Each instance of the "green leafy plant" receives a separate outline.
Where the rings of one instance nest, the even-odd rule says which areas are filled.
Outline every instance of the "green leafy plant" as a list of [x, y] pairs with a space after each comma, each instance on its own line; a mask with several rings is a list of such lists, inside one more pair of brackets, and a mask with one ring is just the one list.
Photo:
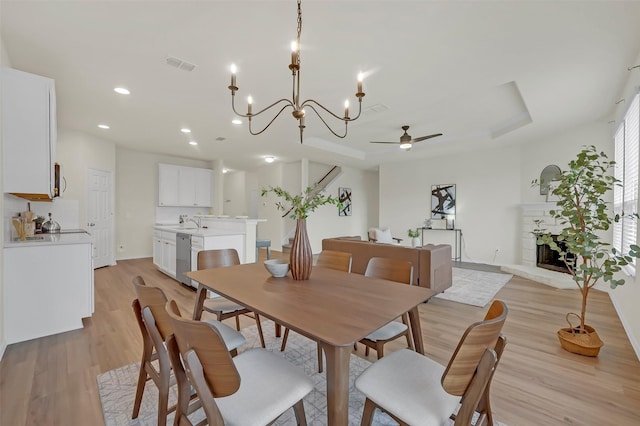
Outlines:
[[285, 212], [284, 216], [288, 215], [292, 219], [306, 219], [310, 213], [314, 211], [319, 207], [326, 204], [334, 204], [340, 209], [343, 207], [338, 198], [325, 195], [320, 191], [315, 190], [316, 187], [307, 187], [303, 194], [292, 195], [280, 187], [274, 187], [262, 188], [261, 195], [263, 196], [272, 193], [283, 200], [276, 202], [277, 209]]
[[[578, 153], [577, 158], [569, 162], [569, 168], [561, 173], [551, 193], [557, 197], [557, 209], [550, 210], [550, 215], [564, 227], [555, 241], [548, 230], [539, 228], [534, 230], [538, 245], [548, 244], [550, 249], [558, 253], [559, 257], [566, 265], [582, 294], [582, 300], [579, 332], [585, 333], [585, 316], [589, 291], [601, 279], [608, 283], [612, 289], [624, 284], [625, 280], [614, 278], [614, 274], [633, 262], [633, 257], [640, 257], [640, 248], [636, 245], [631, 245], [628, 253], [623, 253], [601, 240], [599, 233], [608, 230], [613, 222], [619, 222], [624, 214], [609, 215], [607, 203], [602, 199], [620, 181], [610, 174], [615, 165], [614, 161], [608, 159], [605, 153], [596, 151], [595, 146], [586, 146]], [[625, 220], [636, 220], [638, 214], [627, 214]], [[544, 184], [534, 180], [533, 185]], [[538, 228], [542, 225], [541, 221], [536, 221]]]
[[408, 229], [408, 236], [412, 238], [415, 238], [420, 237], [420, 233], [418, 229], [412, 230], [414, 229]]

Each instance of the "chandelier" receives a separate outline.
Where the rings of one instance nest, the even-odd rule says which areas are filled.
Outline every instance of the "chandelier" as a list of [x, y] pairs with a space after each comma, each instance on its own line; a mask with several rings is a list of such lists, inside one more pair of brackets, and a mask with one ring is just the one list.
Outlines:
[[[299, 122], [298, 126], [300, 131], [300, 143], [303, 143], [303, 133], [305, 126], [305, 108], [309, 109], [315, 113], [326, 127], [337, 137], [342, 138], [346, 137], [348, 123], [356, 120], [360, 117], [362, 100], [365, 94], [362, 90], [363, 73], [359, 73], [358, 78], [356, 96], [358, 100], [358, 114], [353, 118], [349, 117], [349, 102], [345, 100], [344, 116], [339, 116], [315, 100], [309, 99], [300, 102], [300, 89], [301, 69], [300, 44], [302, 25], [301, 0], [297, 0], [297, 7], [298, 14], [297, 23], [297, 36], [296, 41], [291, 43], [291, 62], [288, 67], [292, 74], [292, 99], [283, 98], [255, 113], [252, 111], [253, 103], [251, 96], [248, 97], [247, 113], [243, 114], [237, 111], [235, 105], [235, 94], [239, 89], [236, 83], [236, 65], [231, 65], [231, 83], [228, 87], [231, 92], [232, 100], [232, 108], [235, 114], [248, 119], [250, 135], [259, 135], [265, 131], [286, 108], [291, 107], [293, 117]], [[252, 130], [252, 118], [272, 109], [278, 106], [282, 107], [262, 130], [256, 131]], [[330, 126], [320, 112], [319, 109], [345, 124], [344, 133], [340, 134]]]

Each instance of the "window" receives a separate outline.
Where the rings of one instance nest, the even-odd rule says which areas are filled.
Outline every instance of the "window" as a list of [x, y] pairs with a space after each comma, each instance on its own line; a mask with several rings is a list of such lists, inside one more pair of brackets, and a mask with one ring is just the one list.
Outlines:
[[[615, 177], [621, 181], [621, 186], [616, 185], [614, 189], [614, 212], [618, 214], [628, 214], [637, 212], [638, 198], [639, 149], [640, 141], [640, 94], [636, 94], [620, 125], [617, 129], [614, 137], [615, 145], [615, 158], [616, 164]], [[624, 253], [628, 252], [631, 244], [636, 244], [637, 232], [637, 222], [632, 218], [624, 218], [619, 222], [613, 224], [613, 246]], [[630, 272], [635, 276], [635, 257]]]

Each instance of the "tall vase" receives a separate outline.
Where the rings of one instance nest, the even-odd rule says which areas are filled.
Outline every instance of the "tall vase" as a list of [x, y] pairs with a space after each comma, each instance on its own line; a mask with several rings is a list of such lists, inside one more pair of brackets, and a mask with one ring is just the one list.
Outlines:
[[313, 260], [311, 248], [306, 228], [306, 219], [297, 219], [296, 230], [290, 253], [290, 264], [292, 276], [294, 280], [308, 280], [311, 274]]

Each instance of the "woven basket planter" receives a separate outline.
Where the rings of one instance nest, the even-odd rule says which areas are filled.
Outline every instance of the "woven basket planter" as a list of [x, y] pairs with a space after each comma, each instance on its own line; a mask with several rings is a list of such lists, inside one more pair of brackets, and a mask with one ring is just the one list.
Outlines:
[[604, 344], [593, 327], [585, 324], [584, 332], [580, 327], [573, 327], [568, 319], [569, 315], [578, 315], [570, 313], [571, 314], [567, 314], [567, 321], [571, 327], [559, 329], [557, 333], [562, 348], [570, 352], [586, 356], [596, 357], [599, 353], [600, 349]]

